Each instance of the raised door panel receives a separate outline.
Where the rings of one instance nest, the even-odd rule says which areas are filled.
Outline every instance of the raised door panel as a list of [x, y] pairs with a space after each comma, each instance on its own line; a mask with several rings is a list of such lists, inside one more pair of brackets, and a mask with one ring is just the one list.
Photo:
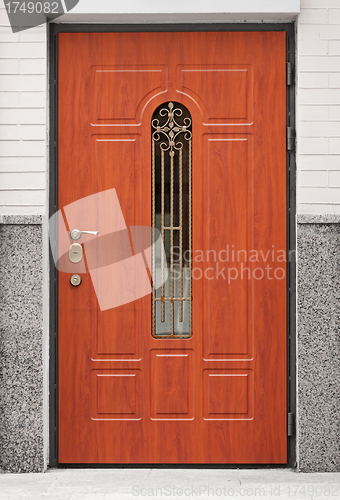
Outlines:
[[239, 369], [231, 370], [223, 369], [217, 370], [208, 369], [204, 371], [204, 420], [251, 420], [254, 415], [254, 383], [253, 372], [250, 370]]
[[91, 393], [92, 401], [91, 416], [93, 420], [140, 420], [141, 416], [141, 372], [138, 370], [116, 370], [118, 369], [106, 370], [93, 370], [91, 373]]
[[253, 292], [251, 275], [252, 264], [249, 260], [253, 237], [253, 181], [253, 171], [252, 164], [253, 144], [252, 135], [210, 134], [204, 136], [204, 156], [205, 160], [202, 173], [205, 193], [202, 210], [205, 215], [203, 249], [201, 254], [197, 250], [195, 266], [199, 266], [203, 276], [202, 281], [204, 299], [203, 304], [204, 357], [209, 359], [251, 358], [253, 327], [252, 309], [253, 299]]
[[252, 66], [248, 65], [216, 65], [198, 66], [191, 65], [181, 66], [177, 68], [178, 74], [178, 89], [182, 92], [188, 94], [199, 103], [202, 109], [204, 122], [208, 124], [232, 124], [234, 123], [251, 124], [253, 115], [253, 95]]
[[95, 121], [101, 123], [113, 123], [119, 125], [123, 123], [140, 123], [141, 113], [147, 101], [161, 91], [165, 89], [167, 78], [167, 67], [140, 65], [126, 65], [122, 66], [103, 66], [92, 68], [95, 72], [95, 86], [96, 106], [94, 114]]
[[192, 420], [194, 417], [194, 412], [193, 405], [194, 401], [193, 378], [194, 374], [193, 369], [193, 351], [182, 351], [177, 349], [165, 351], [155, 350], [151, 351], [151, 410], [151, 418], [155, 420], [163, 419], [170, 420]]

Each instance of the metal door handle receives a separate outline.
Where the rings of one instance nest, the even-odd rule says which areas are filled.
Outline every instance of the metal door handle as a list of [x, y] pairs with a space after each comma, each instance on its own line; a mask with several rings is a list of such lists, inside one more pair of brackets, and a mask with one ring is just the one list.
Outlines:
[[70, 235], [71, 239], [76, 240], [80, 239], [80, 238], [82, 234], [87, 234], [96, 235], [100, 232], [98, 231], [81, 231], [77, 229], [73, 229], [70, 233]]

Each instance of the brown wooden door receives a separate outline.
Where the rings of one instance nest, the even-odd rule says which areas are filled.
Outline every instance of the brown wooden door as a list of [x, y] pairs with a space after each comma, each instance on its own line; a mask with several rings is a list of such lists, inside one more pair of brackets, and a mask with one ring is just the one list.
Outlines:
[[[71, 244], [65, 230], [99, 230], [98, 237], [84, 235], [79, 241], [85, 248], [85, 261], [59, 273], [59, 462], [64, 463], [152, 463], [281, 464], [287, 462], [286, 399], [286, 300], [285, 257], [286, 241], [285, 32], [176, 32], [168, 33], [59, 33], [59, 205], [63, 218], [59, 228], [60, 238]], [[88, 196], [115, 188], [127, 228], [151, 225], [151, 155], [151, 120], [156, 107], [171, 101], [181, 103], [189, 110], [192, 120], [192, 233], [194, 279], [192, 283], [192, 338], [152, 338], [151, 294], [112, 309], [100, 310], [94, 287], [95, 273], [90, 274], [86, 257], [86, 242], [99, 240], [114, 224], [110, 204], [96, 212], [91, 204], [69, 205]], [[77, 288], [70, 285], [70, 275], [81, 274], [82, 282]], [[111, 287], [125, 289], [123, 277]]]

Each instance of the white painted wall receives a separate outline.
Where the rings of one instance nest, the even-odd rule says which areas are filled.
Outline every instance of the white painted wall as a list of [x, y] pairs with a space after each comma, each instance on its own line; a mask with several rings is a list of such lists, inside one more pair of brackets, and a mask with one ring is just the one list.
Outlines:
[[298, 19], [297, 32], [298, 36], [297, 51], [298, 89], [297, 100], [298, 104], [297, 141], [298, 186], [297, 195], [299, 213], [332, 214], [340, 214], [340, 0], [301, 0], [301, 13]]
[[[298, 81], [297, 104], [297, 148], [298, 182], [297, 197], [299, 213], [340, 213], [340, 0], [301, 0], [301, 11], [297, 26], [297, 73]], [[35, 28], [14, 35], [9, 27], [5, 8], [0, 8], [0, 214], [43, 214], [46, 206], [46, 175], [47, 165], [46, 156], [47, 76], [47, 57], [46, 26]], [[249, 20], [262, 10], [264, 19], [270, 19], [275, 13], [288, 18], [299, 10], [299, 0], [264, 0], [252, 1], [216, 0], [208, 5], [211, 15], [221, 9], [221, 13], [229, 13], [234, 19], [249, 14]], [[110, 0], [80, 0], [78, 7], [68, 15], [78, 20], [85, 16], [94, 17], [93, 8], [97, 9], [98, 14], [108, 12], [118, 5]], [[123, 3], [126, 16], [132, 15], [133, 5], [141, 5], [137, 11], [146, 17], [149, 12], [161, 13], [164, 5], [152, 0], [142, 2], [130, 1]], [[177, 11], [193, 19], [195, 9], [198, 21], [204, 19], [207, 2], [190, 1], [177, 3]]]
[[43, 214], [45, 210], [46, 190], [46, 95], [47, 81], [46, 77], [47, 59], [46, 25], [30, 29], [14, 35], [9, 26], [7, 14], [2, 3], [0, 11], [0, 214]]

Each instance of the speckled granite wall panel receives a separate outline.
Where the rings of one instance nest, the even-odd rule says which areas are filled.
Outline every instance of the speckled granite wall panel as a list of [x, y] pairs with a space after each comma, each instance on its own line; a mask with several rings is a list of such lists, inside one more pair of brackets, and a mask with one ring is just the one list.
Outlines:
[[0, 273], [1, 277], [0, 288], [0, 466], [2, 470], [17, 472], [25, 472], [42, 471], [44, 466], [43, 453], [43, 362], [42, 358], [43, 346], [42, 322], [42, 225], [29, 219], [26, 224], [19, 220], [14, 220], [0, 225]]
[[340, 223], [321, 224], [302, 222], [298, 226], [298, 274], [297, 278], [298, 298], [298, 428], [298, 447], [299, 467], [300, 471], [340, 471]]

